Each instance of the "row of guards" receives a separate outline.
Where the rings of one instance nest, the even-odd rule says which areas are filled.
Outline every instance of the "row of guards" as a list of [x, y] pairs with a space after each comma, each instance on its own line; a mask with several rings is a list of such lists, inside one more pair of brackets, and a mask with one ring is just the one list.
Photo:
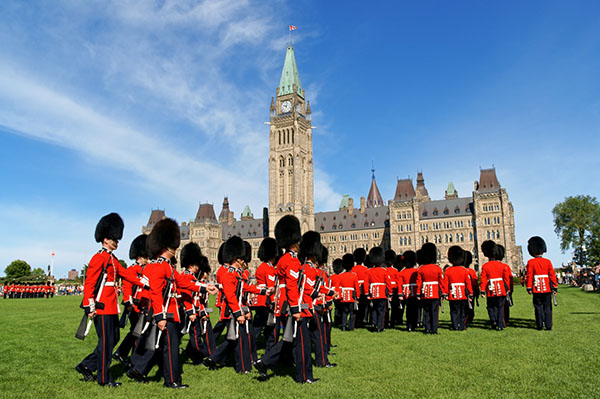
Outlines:
[[4, 299], [38, 298], [52, 298], [56, 291], [54, 283], [50, 282], [42, 283], [23, 283], [13, 282], [9, 283], [5, 282], [1, 287], [2, 291], [0, 294]]

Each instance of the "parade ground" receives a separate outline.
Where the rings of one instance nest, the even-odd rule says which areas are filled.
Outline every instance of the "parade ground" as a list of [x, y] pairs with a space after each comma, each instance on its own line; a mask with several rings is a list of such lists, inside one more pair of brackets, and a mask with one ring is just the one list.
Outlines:
[[[387, 330], [378, 334], [363, 330], [344, 332], [334, 329], [332, 333], [335, 354], [329, 358], [338, 364], [337, 368], [313, 370], [319, 383], [312, 385], [294, 383], [291, 368], [284, 368], [266, 381], [260, 381], [256, 370], [249, 375], [238, 375], [231, 366], [212, 371], [201, 365], [194, 365], [189, 361], [183, 365], [183, 382], [191, 386], [188, 390], [174, 392], [164, 388], [156, 367], [150, 373], [151, 383], [143, 385], [128, 379], [124, 374], [122, 365], [114, 360], [110, 370], [123, 385], [118, 388], [99, 387], [95, 382], [84, 382], [73, 366], [94, 349], [97, 339], [93, 331], [83, 343], [73, 337], [82, 315], [79, 306], [81, 296], [64, 296], [47, 299], [0, 300], [0, 397], [13, 398], [29, 397], [44, 398], [86, 398], [107, 395], [116, 398], [164, 397], [259, 398], [350, 398], [481, 397], [492, 398], [515, 397], [600, 397], [597, 372], [600, 368], [600, 346], [598, 342], [598, 327], [600, 323], [600, 297], [596, 294], [585, 293], [578, 288], [560, 286], [558, 296], [559, 306], [554, 308], [554, 327], [552, 331], [537, 331], [534, 326], [534, 316], [531, 301], [524, 288], [517, 286], [509, 326], [505, 331], [491, 330], [488, 325], [484, 298], [476, 310], [474, 325], [464, 332], [450, 331], [448, 309], [440, 317], [439, 335], [425, 335], [420, 332], [408, 333], [402, 329]], [[187, 345], [187, 335], [180, 347]]]

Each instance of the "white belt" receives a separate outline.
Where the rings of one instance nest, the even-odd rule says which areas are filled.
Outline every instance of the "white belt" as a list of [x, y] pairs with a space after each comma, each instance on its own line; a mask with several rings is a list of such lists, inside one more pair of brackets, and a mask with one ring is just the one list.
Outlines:
[[266, 284], [260, 284], [256, 287], [259, 288], [266, 288]]
[[360, 284], [364, 283], [364, 280], [358, 280], [359, 285]]
[[342, 287], [342, 291], [354, 291], [354, 288]]
[[535, 275], [534, 277], [535, 279], [548, 278], [548, 275]]
[[279, 284], [280, 289], [281, 288], [285, 288], [286, 286], [286, 284]]
[[436, 281], [432, 282], [423, 282], [423, 285], [436, 285], [439, 283]]
[[497, 281], [501, 281], [504, 279], [502, 278], [495, 278], [488, 280], [491, 282]]
[[369, 285], [374, 286], [381, 285], [385, 285], [385, 283], [372, 283]]
[[115, 282], [111, 281], [112, 282], [107, 282], [106, 281], [105, 286], [111, 287], [114, 287], [115, 286]]
[[417, 284], [415, 283], [411, 283], [407, 284], [403, 284], [403, 287], [417, 286]]
[[451, 283], [451, 285], [452, 287], [457, 286], [463, 286], [466, 284], [462, 283]]

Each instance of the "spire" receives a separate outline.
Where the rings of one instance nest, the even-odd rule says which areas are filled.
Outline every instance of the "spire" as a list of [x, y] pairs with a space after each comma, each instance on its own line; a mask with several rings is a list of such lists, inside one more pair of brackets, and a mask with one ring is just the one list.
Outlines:
[[372, 180], [368, 196], [367, 197], [366, 207], [369, 208], [384, 206], [384, 202], [381, 195], [376, 183], [375, 178], [375, 173], [374, 175], [375, 170], [373, 165], [372, 172]]
[[450, 181], [446, 190], [445, 195], [445, 199], [459, 198], [458, 197], [458, 193], [455, 188], [452, 182], [453, 181]]
[[286, 55], [279, 85], [278, 96], [295, 93], [304, 99], [304, 92], [301, 86], [300, 79], [295, 59], [293, 46], [291, 43], [287, 48]]
[[500, 184], [497, 178], [496, 174], [495, 167], [488, 169], [480, 169], [480, 178], [476, 190], [481, 192], [488, 191], [496, 191], [500, 188]]
[[254, 219], [253, 215], [248, 205], [247, 204], [242, 212], [240, 219], [243, 220], [249, 220]]
[[422, 172], [418, 172], [417, 179], [416, 191], [420, 193], [421, 196], [425, 197], [429, 197], [428, 192], [425, 186], [424, 182], [424, 178]]

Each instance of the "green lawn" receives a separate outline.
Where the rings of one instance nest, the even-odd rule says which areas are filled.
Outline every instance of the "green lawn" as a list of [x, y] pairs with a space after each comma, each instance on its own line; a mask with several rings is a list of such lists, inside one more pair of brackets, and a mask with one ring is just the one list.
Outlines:
[[[278, 375], [264, 382], [259, 381], [257, 372], [250, 375], [237, 375], [231, 367], [209, 372], [204, 366], [184, 365], [183, 383], [190, 384], [189, 390], [175, 392], [163, 388], [158, 375], [150, 384], [144, 385], [128, 380], [119, 364], [112, 364], [112, 372], [124, 386], [110, 390], [111, 397], [147, 397], [158, 396], [197, 397], [208, 395], [213, 398], [234, 397], [257, 398], [318, 397], [322, 398], [405, 397], [600, 397], [600, 389], [597, 373], [600, 368], [600, 346], [597, 341], [600, 322], [600, 297], [596, 294], [584, 293], [576, 288], [560, 287], [558, 308], [554, 308], [554, 331], [538, 331], [533, 328], [533, 309], [530, 298], [522, 287], [517, 288], [511, 315], [515, 326], [500, 332], [487, 329], [485, 299], [476, 310], [475, 325], [465, 332], [450, 331], [448, 309], [441, 317], [440, 334], [433, 336], [390, 329], [378, 335], [361, 329], [350, 332], [333, 331], [332, 341], [338, 345], [330, 359], [339, 365], [333, 369], [314, 369], [315, 377], [321, 379], [317, 384], [310, 386], [296, 384], [289, 374]], [[53, 299], [0, 300], [0, 397], [72, 398], [95, 397], [108, 393], [109, 388], [100, 387], [95, 383], [83, 383], [73, 367], [95, 347], [96, 339], [93, 330], [84, 342], [75, 339], [74, 334], [82, 314], [78, 307], [81, 297], [57, 297]], [[149, 375], [155, 376], [156, 368]]]

